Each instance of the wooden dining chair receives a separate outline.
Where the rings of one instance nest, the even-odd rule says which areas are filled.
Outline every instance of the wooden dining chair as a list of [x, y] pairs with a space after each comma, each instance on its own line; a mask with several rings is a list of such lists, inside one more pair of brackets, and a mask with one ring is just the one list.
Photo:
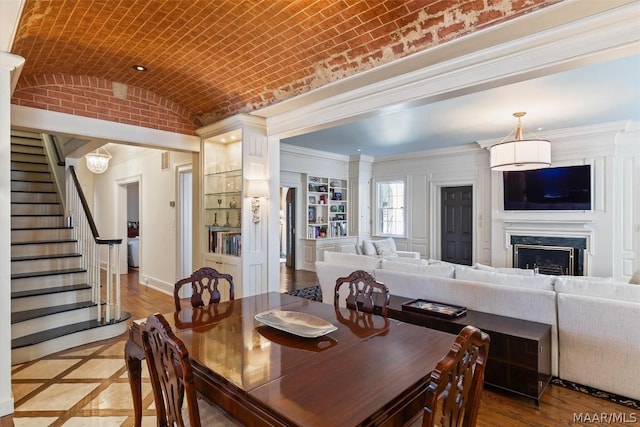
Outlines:
[[[183, 342], [175, 336], [165, 318], [160, 313], [148, 317], [142, 331], [142, 340], [154, 396], [155, 405], [159, 427], [170, 426], [181, 426], [200, 427], [201, 425], [232, 426], [239, 425], [235, 421], [227, 416], [222, 410], [202, 399], [198, 399], [194, 383], [192, 369], [188, 352]], [[185, 397], [187, 405], [183, 408]]]
[[190, 299], [192, 308], [205, 306], [205, 299], [207, 305], [220, 303], [221, 295], [219, 287], [221, 280], [227, 283], [229, 287], [229, 299], [234, 300], [234, 284], [233, 277], [228, 274], [221, 273], [210, 267], [202, 267], [192, 273], [191, 276], [182, 279], [175, 283], [174, 290], [174, 299], [176, 311], [181, 311], [179, 292], [182, 287], [186, 285], [190, 285], [192, 290], [192, 295]]
[[337, 278], [334, 293], [334, 303], [335, 307], [339, 307], [340, 289], [343, 285], [348, 286], [349, 293], [346, 299], [346, 304], [347, 308], [368, 313], [374, 313], [376, 306], [380, 307], [382, 316], [387, 317], [390, 297], [389, 291], [386, 285], [375, 280], [375, 278], [365, 271], [361, 270], [356, 270], [346, 277]]
[[450, 351], [437, 365], [431, 374], [431, 379], [426, 394], [425, 404], [422, 413], [422, 422], [419, 417], [412, 425], [426, 427], [438, 426], [449, 427], [456, 426], [471, 427], [476, 424], [483, 386], [484, 372], [488, 354], [490, 339], [487, 334], [472, 326], [467, 326], [458, 334]]

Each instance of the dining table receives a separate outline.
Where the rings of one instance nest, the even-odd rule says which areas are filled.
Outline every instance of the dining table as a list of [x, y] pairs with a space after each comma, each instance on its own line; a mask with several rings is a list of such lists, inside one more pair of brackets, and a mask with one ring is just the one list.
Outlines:
[[[163, 314], [177, 337], [183, 341], [189, 353], [197, 392], [246, 426], [400, 426], [421, 412], [432, 369], [451, 349], [455, 335], [382, 317], [282, 293], [269, 292], [197, 308], [184, 308], [180, 311]], [[145, 318], [132, 323], [125, 349], [125, 356], [135, 411], [135, 425], [140, 427], [142, 416], [141, 373], [144, 356], [141, 336]], [[266, 321], [273, 317], [307, 321], [313, 334]], [[317, 320], [320, 325], [317, 329], [316, 324], [308, 319]]]

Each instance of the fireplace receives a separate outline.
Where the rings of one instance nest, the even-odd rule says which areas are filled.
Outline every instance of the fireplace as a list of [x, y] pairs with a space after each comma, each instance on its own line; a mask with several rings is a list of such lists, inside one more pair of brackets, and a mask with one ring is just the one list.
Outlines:
[[536, 269], [540, 274], [561, 275], [571, 275], [582, 276], [584, 273], [584, 252], [586, 248], [586, 238], [580, 238], [552, 237], [545, 236], [511, 236], [511, 242], [513, 250], [513, 266], [519, 268]]

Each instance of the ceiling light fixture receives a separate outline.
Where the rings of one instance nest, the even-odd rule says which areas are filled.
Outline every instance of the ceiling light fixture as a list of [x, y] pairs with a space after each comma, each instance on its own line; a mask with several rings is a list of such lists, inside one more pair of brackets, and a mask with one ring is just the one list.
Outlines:
[[139, 71], [147, 71], [147, 67], [146, 67], [142, 65], [133, 65], [134, 70]]
[[550, 141], [542, 139], [529, 130], [535, 137], [535, 139], [524, 139], [523, 134], [523, 127], [521, 123], [521, 118], [527, 113], [523, 112], [517, 112], [512, 115], [518, 118], [518, 123], [515, 132], [515, 139], [506, 141], [513, 133], [508, 134], [501, 142], [490, 147], [490, 165], [492, 170], [499, 171], [510, 171], [540, 169], [551, 166], [551, 156]]
[[96, 174], [100, 174], [106, 171], [109, 164], [109, 160], [113, 157], [104, 149], [99, 148], [94, 152], [92, 152], [86, 155], [86, 160], [87, 168], [92, 172]]

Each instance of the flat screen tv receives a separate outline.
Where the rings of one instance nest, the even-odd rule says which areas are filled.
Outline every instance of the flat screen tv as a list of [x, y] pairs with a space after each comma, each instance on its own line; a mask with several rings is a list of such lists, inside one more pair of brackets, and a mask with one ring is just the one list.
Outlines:
[[579, 166], [556, 167], [525, 171], [503, 171], [504, 195], [504, 210], [591, 210], [591, 165], [581, 165]]

